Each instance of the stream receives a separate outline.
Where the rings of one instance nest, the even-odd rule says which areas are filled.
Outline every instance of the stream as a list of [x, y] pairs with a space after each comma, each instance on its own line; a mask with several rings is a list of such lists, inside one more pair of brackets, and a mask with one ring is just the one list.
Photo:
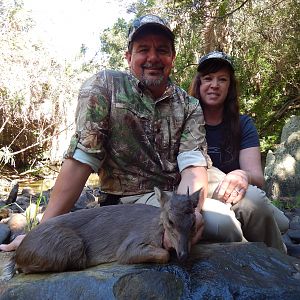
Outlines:
[[[10, 183], [6, 181], [1, 181], [0, 192], [0, 199], [5, 199], [10, 192], [13, 186], [16, 182], [19, 182], [19, 190], [18, 194], [22, 194], [21, 193], [24, 188], [29, 188], [33, 190], [34, 194], [37, 194], [50, 189], [54, 186], [56, 180], [56, 176], [49, 176], [49, 178], [39, 179], [35, 180], [31, 179], [25, 180], [27, 179], [22, 179], [20, 180], [12, 178], [12, 182]], [[91, 174], [87, 181], [86, 186], [88, 186], [92, 188], [98, 187], [100, 185], [98, 184], [99, 180], [98, 175], [93, 173], [94, 174]]]

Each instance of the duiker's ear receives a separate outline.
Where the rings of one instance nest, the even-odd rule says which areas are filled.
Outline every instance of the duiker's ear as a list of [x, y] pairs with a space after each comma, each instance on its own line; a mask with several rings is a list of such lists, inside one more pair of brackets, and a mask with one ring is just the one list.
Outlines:
[[168, 198], [169, 198], [166, 192], [160, 190], [159, 188], [155, 187], [154, 186], [154, 191], [157, 199], [160, 204], [161, 207], [163, 207], [166, 202], [167, 200], [168, 202]]
[[199, 190], [193, 193], [190, 197], [191, 200], [193, 204], [193, 207], [196, 208], [199, 202], [199, 199], [203, 200], [201, 199], [204, 197], [204, 193], [203, 188], [200, 188]]

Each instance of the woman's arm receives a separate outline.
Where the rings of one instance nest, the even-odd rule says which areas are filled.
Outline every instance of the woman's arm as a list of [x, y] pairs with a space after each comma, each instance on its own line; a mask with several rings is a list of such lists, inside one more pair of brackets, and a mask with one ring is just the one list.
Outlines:
[[260, 148], [258, 147], [252, 147], [250, 148], [244, 149], [240, 151], [239, 160], [241, 170], [245, 171], [247, 173], [248, 179], [248, 183], [254, 185], [255, 185], [261, 189], [264, 183], [264, 179], [261, 162], [261, 157]]
[[255, 185], [260, 188], [264, 185], [264, 178], [262, 170], [261, 162], [260, 151], [259, 147], [250, 147], [252, 148], [247, 148], [240, 151], [239, 161], [240, 165], [240, 169], [235, 170], [228, 173], [219, 185], [214, 193], [213, 197], [222, 201], [235, 204], [243, 198], [248, 188], [249, 184]]

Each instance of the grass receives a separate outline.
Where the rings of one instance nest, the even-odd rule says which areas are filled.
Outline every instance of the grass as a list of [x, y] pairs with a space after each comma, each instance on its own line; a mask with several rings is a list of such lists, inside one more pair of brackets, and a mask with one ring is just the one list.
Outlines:
[[[26, 209], [26, 215], [25, 213], [26, 219], [26, 226], [25, 231], [28, 232], [38, 225], [39, 223], [37, 216], [39, 212], [39, 209], [42, 204], [47, 204], [47, 200], [45, 196], [42, 195], [42, 190], [35, 204], [35, 208], [32, 214], [32, 210], [30, 209]], [[29, 208], [35, 203], [32, 203], [31, 198], [30, 197], [30, 201]]]
[[[33, 202], [31, 196], [30, 198], [30, 202], [25, 212], [26, 221], [25, 232], [29, 232], [31, 230], [36, 226], [37, 226], [39, 222], [37, 216], [39, 212], [39, 209], [41, 205], [46, 204], [47, 206], [47, 200], [45, 196], [43, 196], [42, 189], [41, 190], [41, 191], [36, 203]], [[13, 205], [14, 205], [18, 206], [21, 211], [24, 212], [24, 210], [18, 203], [14, 202], [0, 207], [0, 211]], [[34, 203], [35, 207], [33, 211], [30, 208]]]
[[285, 201], [278, 199], [273, 200], [271, 201], [273, 205], [274, 205], [278, 208], [282, 210], [291, 210], [296, 208], [300, 208], [300, 195], [296, 196], [295, 200], [289, 200]]

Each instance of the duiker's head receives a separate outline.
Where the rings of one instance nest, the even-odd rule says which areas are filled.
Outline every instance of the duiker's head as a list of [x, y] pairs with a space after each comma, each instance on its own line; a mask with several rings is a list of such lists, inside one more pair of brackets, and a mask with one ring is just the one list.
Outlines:
[[181, 195], [174, 193], [173, 194], [159, 190], [158, 188], [154, 188], [155, 193], [157, 198], [160, 203], [162, 211], [161, 212], [161, 220], [163, 224], [165, 230], [165, 234], [169, 239], [173, 248], [176, 250], [177, 256], [180, 261], [184, 261], [188, 257], [190, 250], [192, 237], [194, 236], [196, 228], [195, 225], [196, 218], [194, 213], [199, 201], [199, 199], [202, 195], [202, 189], [195, 192], [191, 195], [189, 195], [188, 191], [186, 195]]

